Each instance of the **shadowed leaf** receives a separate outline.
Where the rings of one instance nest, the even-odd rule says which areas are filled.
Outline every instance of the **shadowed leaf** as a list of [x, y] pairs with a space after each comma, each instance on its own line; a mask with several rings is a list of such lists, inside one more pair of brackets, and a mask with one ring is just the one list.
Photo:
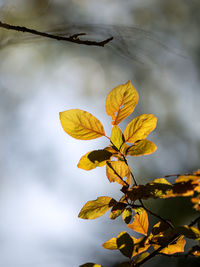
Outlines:
[[191, 227], [187, 225], [183, 225], [185, 226], [180, 226], [175, 228], [175, 232], [179, 234], [185, 235], [185, 237], [189, 238], [189, 239], [200, 240], [200, 230], [194, 227]]
[[117, 237], [117, 246], [121, 253], [125, 256], [130, 258], [132, 257], [134, 241], [133, 240], [128, 233], [125, 232], [121, 232]]
[[148, 135], [149, 133], [155, 129], [157, 123], [157, 119], [154, 115], [150, 114], [142, 114], [131, 121], [127, 126], [124, 133], [126, 143], [127, 142], [134, 143], [139, 140], [145, 139]]
[[123, 221], [127, 224], [129, 224], [132, 218], [132, 209], [130, 208], [126, 208], [123, 212], [122, 217]]
[[133, 86], [129, 80], [127, 83], [119, 86], [115, 88], [107, 95], [106, 102], [106, 106], [105, 106], [107, 114], [112, 117], [112, 123], [113, 125], [117, 125], [123, 120], [129, 116], [132, 113], [136, 106], [139, 98], [138, 94], [136, 90]]
[[60, 112], [60, 118], [61, 124], [65, 132], [69, 134], [71, 136], [77, 139], [84, 140], [88, 140], [95, 139], [102, 136], [105, 136], [105, 132], [103, 126], [99, 120], [91, 114], [88, 112], [78, 109], [72, 109], [62, 112]]
[[127, 204], [121, 202], [117, 202], [116, 205], [115, 204], [111, 210], [110, 217], [110, 219], [114, 219], [113, 220], [120, 216], [124, 210], [126, 208]]
[[113, 154], [108, 151], [103, 149], [104, 150], [96, 150], [88, 152], [88, 153], [81, 157], [81, 158], [77, 166], [82, 169], [86, 170], [90, 170], [95, 168], [97, 167], [101, 167], [105, 165], [106, 164], [106, 160], [109, 160]]
[[104, 196], [103, 197], [99, 197], [95, 200], [91, 201], [88, 201], [81, 210], [78, 216], [79, 218], [86, 219], [95, 219], [105, 214], [116, 202], [113, 198]]
[[136, 142], [135, 143], [135, 144], [131, 146], [127, 149], [126, 154], [132, 156], [140, 156], [149, 154], [153, 153], [157, 149], [156, 145], [152, 142], [148, 140], [144, 139], [145, 140], [140, 140]]

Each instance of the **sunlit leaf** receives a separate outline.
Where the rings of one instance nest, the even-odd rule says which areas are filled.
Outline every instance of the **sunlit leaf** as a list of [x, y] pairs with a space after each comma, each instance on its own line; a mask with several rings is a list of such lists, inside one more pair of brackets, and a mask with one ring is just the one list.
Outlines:
[[105, 249], [114, 250], [118, 249], [117, 242], [117, 238], [114, 237], [112, 238], [111, 239], [107, 241], [102, 245]]
[[115, 124], [112, 128], [111, 136], [110, 138], [111, 144], [115, 146], [119, 151], [124, 142], [124, 137], [122, 132], [120, 128], [116, 125]]
[[141, 115], [132, 120], [127, 126], [124, 133], [126, 143], [127, 142], [134, 143], [139, 140], [145, 139], [148, 135], [149, 133], [155, 129], [157, 122], [157, 118], [152, 114], [145, 114]]
[[93, 263], [86, 263], [80, 266], [78, 267], [102, 267], [102, 265], [100, 265]]
[[134, 264], [138, 263], [145, 259], [148, 255], [149, 257], [149, 253], [147, 252], [145, 252], [143, 253], [137, 257], [137, 258], [134, 262]]
[[185, 226], [180, 226], [175, 228], [175, 232], [179, 234], [185, 235], [185, 237], [189, 238], [189, 239], [200, 240], [200, 230], [194, 227], [191, 227], [187, 225], [183, 225]]
[[148, 216], [145, 210], [142, 210], [144, 211], [140, 214], [136, 214], [134, 217], [134, 219], [133, 223], [129, 224], [128, 223], [128, 227], [137, 232], [142, 234], [147, 235], [148, 228], [149, 224], [148, 220]]
[[100, 265], [93, 263], [85, 263], [85, 264], [78, 266], [81, 267], [102, 267], [102, 265]]
[[133, 144], [135, 145], [130, 146], [126, 151], [126, 154], [132, 156], [138, 156], [145, 155], [153, 153], [157, 149], [156, 145], [152, 142], [148, 140], [144, 139], [142, 140], [137, 141]]
[[97, 150], [91, 151], [86, 154], [83, 156], [81, 158], [77, 166], [82, 169], [86, 170], [90, 170], [93, 169], [97, 167], [101, 167], [105, 165], [106, 164], [106, 160], [110, 159], [112, 155], [113, 154], [108, 151], [103, 149], [104, 150]]
[[121, 232], [117, 237], [117, 246], [121, 253], [125, 256], [130, 258], [132, 257], [134, 241], [133, 240], [129, 234], [125, 232]]
[[118, 202], [113, 206], [112, 210], [111, 208], [110, 219], [114, 220], [115, 219], [120, 216], [126, 207], [127, 205], [126, 203]]
[[191, 247], [189, 251], [189, 254], [195, 256], [196, 257], [200, 257], [200, 246], [196, 245], [196, 246]]
[[[123, 161], [107, 161], [106, 164], [106, 172], [107, 178], [108, 178], [110, 182], [116, 182], [124, 186], [125, 185], [127, 185], [122, 181], [125, 180], [129, 185], [131, 182], [131, 172], [129, 166]], [[123, 179], [125, 177], [128, 179]]]
[[79, 218], [86, 219], [95, 219], [105, 214], [110, 208], [116, 204], [116, 202], [113, 198], [105, 196], [101, 197], [99, 197], [95, 200], [91, 201], [88, 201], [81, 210], [78, 216]]
[[138, 94], [136, 90], [133, 86], [129, 80], [127, 83], [119, 86], [115, 88], [107, 95], [106, 102], [106, 106], [105, 106], [107, 114], [112, 117], [112, 123], [113, 125], [117, 125], [123, 120], [129, 116], [132, 113], [136, 106], [139, 98]]
[[[186, 242], [183, 238], [185, 236], [181, 236], [176, 242], [173, 243], [175, 244], [171, 244], [166, 247], [159, 252], [165, 254], [170, 255], [176, 253], [184, 252], [184, 249]], [[154, 248], [156, 249], [160, 246], [156, 246], [155, 244]]]
[[78, 109], [73, 109], [62, 112], [60, 112], [60, 118], [61, 124], [65, 132], [69, 134], [71, 136], [77, 139], [86, 140], [95, 139], [102, 136], [105, 136], [105, 132], [103, 126], [99, 120], [91, 114], [88, 112]]
[[132, 218], [132, 209], [131, 208], [127, 208], [125, 209], [124, 210], [122, 216], [123, 221], [127, 224], [129, 224]]
[[145, 237], [140, 238], [138, 239], [134, 239], [134, 243], [132, 257], [133, 257], [147, 250], [150, 246], [148, 239], [149, 238], [145, 236]]

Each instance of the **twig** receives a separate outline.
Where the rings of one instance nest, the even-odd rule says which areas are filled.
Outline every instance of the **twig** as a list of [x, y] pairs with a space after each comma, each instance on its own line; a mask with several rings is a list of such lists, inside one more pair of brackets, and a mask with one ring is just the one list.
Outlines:
[[[138, 263], [132, 266], [137, 267], [138, 267], [142, 265], [149, 260], [157, 255], [158, 255], [159, 252], [166, 247], [172, 243], [178, 238], [182, 235], [179, 234], [174, 234], [176, 235], [172, 236], [166, 244], [162, 245], [156, 250], [154, 251], [141, 261]], [[200, 221], [200, 216], [198, 217], [194, 220], [194, 221], [189, 224], [190, 227], [197, 223], [198, 221], [199, 219]]]
[[53, 39], [60, 41], [65, 41], [80, 44], [91, 46], [98, 46], [103, 47], [112, 40], [113, 40], [113, 37], [108, 38], [102, 41], [83, 40], [81, 40], [80, 41], [79, 36], [84, 35], [86, 35], [86, 33], [80, 33], [74, 34], [68, 37], [65, 37], [51, 34], [44, 32], [42, 32], [32, 29], [22, 26], [17, 26], [4, 23], [0, 21], [0, 27], [8, 30], [12, 30], [22, 32], [30, 33], [36, 35]]

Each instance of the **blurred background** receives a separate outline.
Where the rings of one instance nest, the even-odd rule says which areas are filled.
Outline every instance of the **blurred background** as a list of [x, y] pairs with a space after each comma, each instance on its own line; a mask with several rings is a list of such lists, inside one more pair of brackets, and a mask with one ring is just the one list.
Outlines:
[[[105, 47], [91, 47], [52, 40], [35, 36], [0, 29], [0, 216], [0, 267], [75, 267], [87, 262], [94, 262], [107, 267], [115, 267], [119, 263], [127, 259], [118, 252], [105, 250], [101, 246], [104, 242], [127, 228], [120, 218], [111, 221], [108, 214], [94, 221], [85, 221], [77, 218], [79, 211], [88, 200], [93, 200], [100, 196], [111, 196], [117, 199], [121, 197], [119, 185], [109, 183], [105, 174], [105, 168], [98, 168], [89, 172], [77, 168], [77, 164], [81, 156], [91, 150], [105, 147], [109, 143], [103, 138], [90, 141], [81, 141], [73, 139], [64, 132], [59, 121], [59, 112], [72, 108], [87, 110], [101, 120], [109, 136], [111, 129], [110, 120], [105, 113], [105, 101], [107, 93], [115, 87], [130, 80], [138, 90], [140, 100], [133, 114], [121, 126], [122, 130], [132, 118], [144, 113], [152, 113], [159, 118], [156, 130], [148, 137], [159, 147], [153, 155], [129, 159], [129, 161], [138, 183], [145, 183], [155, 178], [174, 173], [187, 173], [200, 168], [200, 91], [199, 87], [200, 77], [200, 0], [129, 0], [125, 1], [69, 0], [0, 0], [0, 20], [7, 23], [28, 27], [64, 36], [75, 33], [84, 32], [88, 34], [84, 39], [103, 40], [112, 36], [115, 38]], [[178, 224], [189, 223], [196, 216], [188, 199], [146, 201], [149, 208]], [[158, 256], [146, 265], [151, 266], [199, 266], [199, 261], [195, 259], [164, 258]], [[157, 221], [151, 218], [153, 224]]]

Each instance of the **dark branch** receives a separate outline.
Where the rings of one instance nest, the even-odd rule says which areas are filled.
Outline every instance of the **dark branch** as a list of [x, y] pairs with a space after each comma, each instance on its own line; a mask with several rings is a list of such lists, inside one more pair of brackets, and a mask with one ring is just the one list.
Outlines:
[[50, 34], [45, 32], [41, 32], [36, 30], [21, 26], [9, 25], [11, 24], [4, 23], [0, 21], [0, 27], [8, 30], [12, 30], [22, 32], [31, 33], [31, 34], [49, 38], [54, 39], [60, 41], [64, 41], [80, 44], [91, 46], [98, 46], [103, 47], [112, 40], [113, 40], [113, 37], [108, 38], [102, 41], [83, 40], [79, 39], [79, 36], [84, 35], [86, 35], [86, 33], [77, 33], [67, 37]]

